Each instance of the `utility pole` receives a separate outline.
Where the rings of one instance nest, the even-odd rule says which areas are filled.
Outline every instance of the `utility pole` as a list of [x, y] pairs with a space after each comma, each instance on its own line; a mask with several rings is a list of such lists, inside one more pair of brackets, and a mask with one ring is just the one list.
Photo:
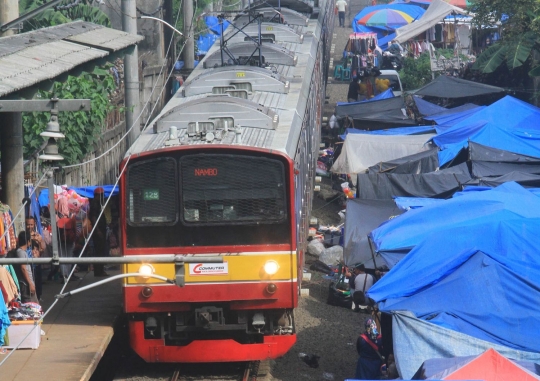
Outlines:
[[[22, 115], [20, 112], [8, 112], [0, 114], [0, 130], [1, 150], [2, 154], [1, 159], [2, 185], [2, 201], [11, 207], [15, 214], [22, 206], [22, 201], [24, 197], [24, 181], [23, 148]], [[0, 24], [2, 25], [19, 17], [18, 0], [0, 0]], [[24, 226], [24, 218], [22, 215], [14, 222], [15, 226], [18, 231]], [[0, 34], [1, 38], [15, 34], [15, 29], [8, 29]]]
[[[0, 0], [0, 25], [3, 25], [9, 22], [18, 18], [19, 17], [19, 13], [18, 0]], [[15, 34], [15, 32], [12, 28], [0, 33], [0, 37], [4, 37], [9, 36]]]
[[193, 6], [193, 0], [185, 0], [182, 5], [183, 7], [184, 27], [184, 31], [183, 35], [186, 40], [183, 52], [184, 66], [186, 69], [191, 70], [194, 68], [194, 49], [193, 26], [194, 13]]
[[[140, 102], [139, 98], [140, 86], [139, 77], [138, 48], [135, 44], [130, 51], [125, 54], [124, 63], [125, 104], [126, 108], [126, 129], [133, 127], [128, 136], [128, 148], [133, 144], [140, 134], [141, 119], [140, 117], [134, 125], [136, 119], [140, 113]], [[136, 4], [136, 0], [121, 0], [122, 18], [123, 31], [132, 34], [137, 34], [137, 25]]]

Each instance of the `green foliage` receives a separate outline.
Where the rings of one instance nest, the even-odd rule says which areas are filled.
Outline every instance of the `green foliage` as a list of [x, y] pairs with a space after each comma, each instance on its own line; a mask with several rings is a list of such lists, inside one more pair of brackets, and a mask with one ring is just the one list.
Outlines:
[[[77, 20], [87, 21], [108, 27], [110, 26], [110, 21], [107, 15], [99, 9], [91, 5], [91, 1], [85, 0], [85, 2], [70, 8], [61, 10], [57, 10], [53, 7], [47, 9], [31, 19], [24, 22], [23, 32], [29, 31], [62, 24]], [[48, 2], [44, 0], [19, 0], [19, 12], [22, 15]]]
[[[43, 99], [48, 99], [54, 96], [60, 99], [91, 99], [91, 112], [59, 112], [59, 119], [60, 129], [67, 138], [58, 140], [60, 154], [65, 158], [64, 163], [71, 164], [81, 161], [87, 153], [91, 152], [96, 141], [103, 129], [107, 115], [113, 108], [109, 101], [111, 93], [115, 88], [114, 78], [108, 71], [97, 67], [92, 73], [84, 72], [79, 77], [69, 76], [65, 82], [55, 82], [52, 92], [40, 91], [36, 97]], [[28, 112], [23, 114], [24, 145], [23, 150], [25, 155], [35, 151], [42, 143], [44, 139], [38, 135], [45, 129], [50, 117], [50, 113], [40, 112]]]
[[[478, 27], [488, 25], [495, 25], [496, 21], [501, 20], [504, 14], [506, 18], [503, 24], [503, 41], [497, 43], [486, 50], [479, 56], [473, 68], [486, 74], [492, 73], [505, 63], [509, 70], [515, 70], [529, 61], [534, 50], [538, 50], [540, 42], [538, 38], [540, 31], [540, 0], [474, 0], [471, 11], [475, 13], [474, 24]], [[532, 70], [530, 76], [535, 74]]]
[[404, 91], [408, 91], [420, 88], [431, 81], [432, 78], [429, 54], [422, 54], [417, 59], [410, 57], [404, 58], [403, 66], [399, 73]]

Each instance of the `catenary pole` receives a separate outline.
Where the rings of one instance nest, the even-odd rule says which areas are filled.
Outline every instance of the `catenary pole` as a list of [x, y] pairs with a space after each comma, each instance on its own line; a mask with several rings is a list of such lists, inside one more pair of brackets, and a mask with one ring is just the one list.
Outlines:
[[[128, 136], [128, 148], [133, 144], [140, 134], [140, 130], [141, 120], [136, 120], [140, 112], [140, 102], [139, 100], [140, 92], [138, 53], [137, 45], [134, 45], [132, 49], [129, 49], [124, 58], [125, 101], [126, 111], [126, 129], [128, 130], [133, 126]], [[137, 29], [136, 0], [121, 0], [122, 20], [123, 31], [127, 33], [137, 35]]]
[[194, 48], [193, 25], [194, 14], [193, 5], [193, 0], [184, 0], [182, 6], [183, 6], [184, 28], [184, 36], [186, 43], [183, 51], [184, 67], [189, 70], [192, 70], [194, 67]]

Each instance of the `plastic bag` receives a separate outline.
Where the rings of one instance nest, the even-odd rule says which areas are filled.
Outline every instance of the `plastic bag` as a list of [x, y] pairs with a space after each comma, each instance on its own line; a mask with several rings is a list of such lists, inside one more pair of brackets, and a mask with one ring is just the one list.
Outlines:
[[319, 239], [315, 238], [308, 244], [307, 249], [308, 253], [315, 256], [319, 257], [321, 254], [325, 249], [324, 245]]
[[343, 261], [343, 247], [342, 247], [338, 245], [324, 249], [322, 252], [319, 257], [319, 260], [324, 263], [328, 265], [334, 265], [338, 263]]

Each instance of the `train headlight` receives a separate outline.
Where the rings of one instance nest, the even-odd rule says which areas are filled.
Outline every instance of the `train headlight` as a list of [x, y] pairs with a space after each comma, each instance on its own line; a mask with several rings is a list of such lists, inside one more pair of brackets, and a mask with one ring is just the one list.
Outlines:
[[279, 269], [279, 265], [276, 261], [272, 260], [269, 260], [265, 263], [264, 268], [265, 272], [269, 275], [273, 275], [276, 274]]
[[142, 264], [139, 268], [138, 272], [139, 272], [140, 275], [144, 277], [147, 276], [154, 274], [155, 270], [152, 265], [148, 264]]

